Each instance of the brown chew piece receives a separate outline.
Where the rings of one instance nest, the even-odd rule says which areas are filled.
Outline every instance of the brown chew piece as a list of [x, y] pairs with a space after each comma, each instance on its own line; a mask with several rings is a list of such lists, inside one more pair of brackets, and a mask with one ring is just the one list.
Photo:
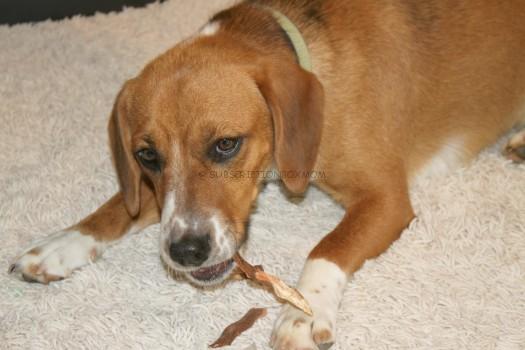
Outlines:
[[274, 293], [278, 298], [283, 300], [294, 306], [312, 317], [313, 313], [312, 310], [308, 303], [300, 293], [294, 288], [290, 287], [277, 277], [263, 271], [262, 266], [252, 266], [238, 254], [235, 254], [234, 259], [241, 271], [245, 274], [247, 278], [258, 283], [271, 287]]
[[226, 327], [218, 339], [214, 343], [209, 346], [212, 348], [218, 348], [226, 346], [231, 345], [234, 340], [241, 334], [245, 331], [252, 327], [255, 322], [260, 318], [266, 316], [267, 312], [266, 308], [252, 308], [240, 319]]

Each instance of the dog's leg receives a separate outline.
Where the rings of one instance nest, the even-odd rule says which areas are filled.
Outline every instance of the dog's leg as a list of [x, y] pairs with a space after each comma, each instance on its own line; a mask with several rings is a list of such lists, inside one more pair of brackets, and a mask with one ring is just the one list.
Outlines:
[[504, 155], [509, 159], [515, 162], [525, 162], [525, 128], [520, 131], [512, 136], [508, 142], [504, 150]]
[[103, 252], [108, 245], [130, 232], [136, 232], [158, 221], [159, 215], [154, 195], [147, 185], [142, 185], [141, 194], [141, 207], [139, 215], [134, 218], [130, 217], [124, 206], [122, 195], [118, 193], [93, 213], [75, 225], [39, 240], [35, 242], [22, 253], [9, 268], [9, 273], [16, 273], [26, 281], [33, 282], [47, 283], [68, 277], [73, 271], [97, 259]]
[[298, 288], [311, 305], [315, 316], [311, 317], [290, 306], [284, 307], [277, 321], [272, 335], [271, 344], [274, 349], [287, 350], [328, 349], [335, 338], [335, 324], [338, 307], [348, 278], [368, 259], [376, 256], [385, 251], [414, 217], [408, 196], [406, 186], [393, 186], [376, 193], [363, 193], [348, 209], [347, 213], [341, 223], [316, 246], [309, 256], [298, 284]]

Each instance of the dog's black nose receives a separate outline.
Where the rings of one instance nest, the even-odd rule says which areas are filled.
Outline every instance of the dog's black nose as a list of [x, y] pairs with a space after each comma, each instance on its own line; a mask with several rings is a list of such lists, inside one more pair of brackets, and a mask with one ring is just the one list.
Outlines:
[[171, 259], [183, 266], [199, 266], [208, 258], [210, 250], [210, 236], [206, 235], [192, 236], [194, 235], [184, 237], [179, 241], [170, 244], [169, 250]]

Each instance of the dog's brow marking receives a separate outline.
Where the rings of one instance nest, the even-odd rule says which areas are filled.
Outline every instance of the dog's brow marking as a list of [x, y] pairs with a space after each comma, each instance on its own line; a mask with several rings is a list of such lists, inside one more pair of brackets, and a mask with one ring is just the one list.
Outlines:
[[199, 34], [205, 36], [211, 36], [215, 34], [216, 34], [220, 27], [220, 23], [218, 21], [214, 21], [207, 24], [200, 30]]

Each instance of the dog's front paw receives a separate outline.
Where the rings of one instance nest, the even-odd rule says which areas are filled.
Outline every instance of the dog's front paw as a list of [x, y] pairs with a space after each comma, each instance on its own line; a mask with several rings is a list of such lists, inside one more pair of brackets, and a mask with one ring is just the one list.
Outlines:
[[15, 273], [22, 279], [29, 282], [39, 282], [45, 284], [65, 278], [71, 275], [72, 271], [95, 260], [102, 252], [103, 244], [97, 241], [91, 236], [82, 234], [76, 231], [61, 231], [36, 242], [15, 259], [14, 263], [9, 268], [9, 273]]
[[313, 311], [313, 316], [309, 316], [294, 307], [286, 305], [279, 316], [275, 325], [271, 340], [271, 345], [274, 350], [325, 350], [331, 347], [335, 340], [335, 324], [339, 305], [347, 278], [346, 274], [335, 264], [323, 259], [307, 260], [297, 288], [309, 303]]
[[307, 315], [301, 311], [291, 306], [285, 305], [274, 327], [270, 344], [274, 350], [325, 350], [330, 348], [334, 341], [334, 325], [332, 319], [320, 311], [315, 313], [313, 317]]

